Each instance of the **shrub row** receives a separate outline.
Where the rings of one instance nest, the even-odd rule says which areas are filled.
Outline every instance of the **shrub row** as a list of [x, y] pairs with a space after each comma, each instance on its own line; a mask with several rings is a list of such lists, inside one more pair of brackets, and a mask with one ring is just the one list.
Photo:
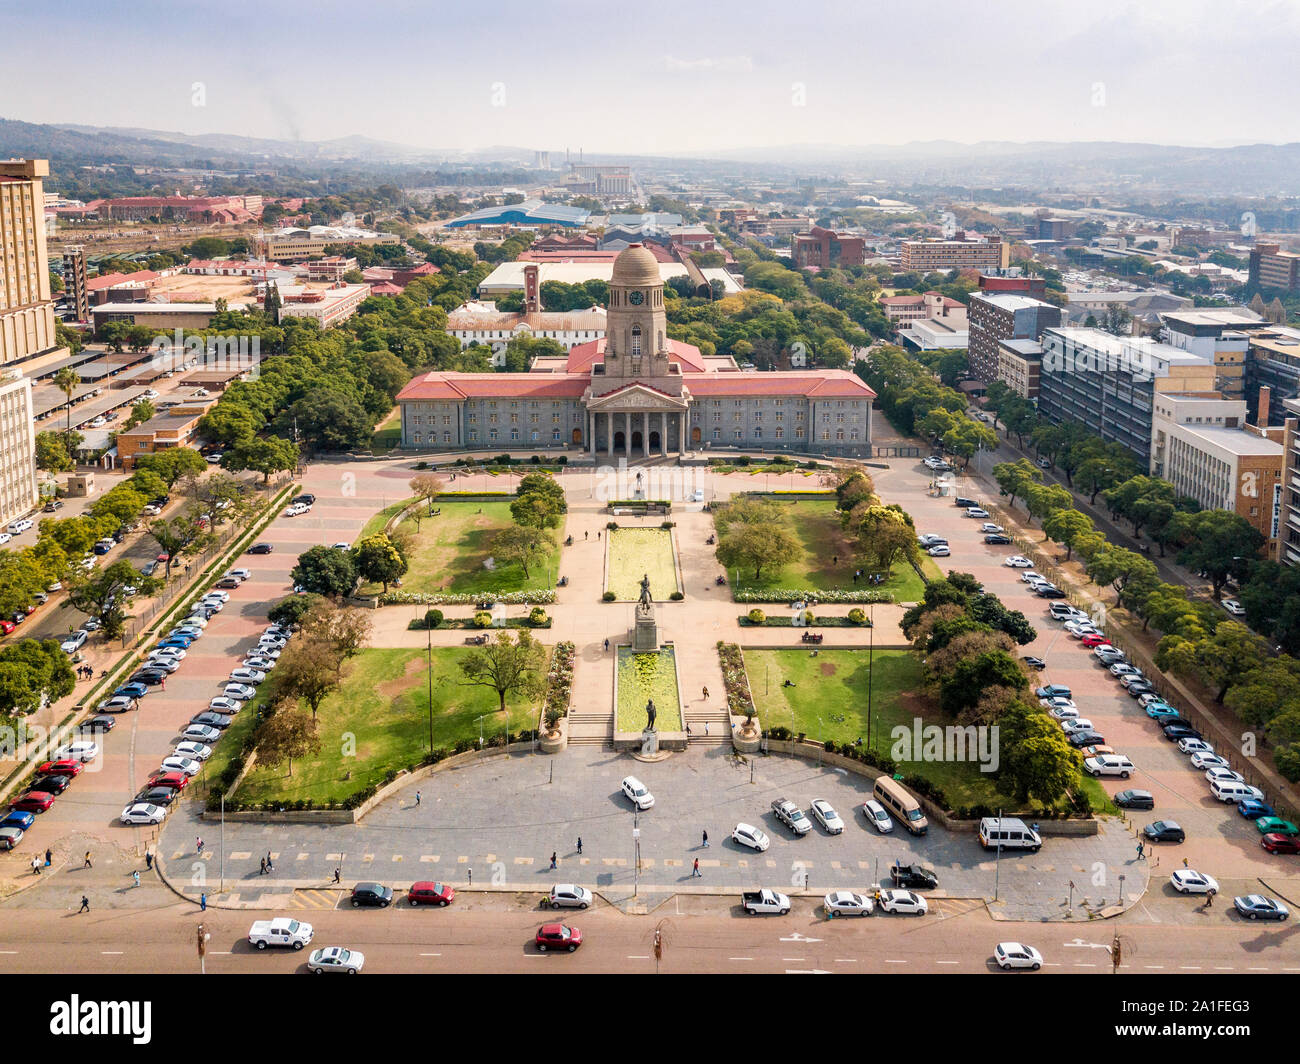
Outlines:
[[735, 590], [733, 600], [741, 603], [783, 603], [804, 602], [814, 604], [885, 603], [894, 601], [891, 592], [880, 590], [824, 590], [775, 588], [769, 589]]
[[393, 591], [380, 595], [378, 600], [381, 605], [472, 605], [486, 601], [508, 605], [549, 604], [555, 602], [555, 593], [553, 589], [533, 590], [535, 591], [460, 593], [441, 592], [433, 593], [423, 592]]

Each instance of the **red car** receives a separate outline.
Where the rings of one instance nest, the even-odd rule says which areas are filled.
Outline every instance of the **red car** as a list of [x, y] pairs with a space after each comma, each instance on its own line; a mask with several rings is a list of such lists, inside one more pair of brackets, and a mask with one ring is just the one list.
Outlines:
[[62, 759], [61, 760], [45, 762], [38, 766], [36, 771], [38, 776], [52, 775], [77, 776], [83, 771], [84, 765], [79, 759]]
[[11, 803], [11, 809], [18, 811], [24, 811], [38, 814], [47, 811], [53, 804], [55, 799], [53, 795], [47, 792], [37, 791], [29, 791]]
[[1088, 634], [1083, 637], [1081, 641], [1081, 645], [1086, 648], [1092, 649], [1104, 645], [1111, 645], [1110, 640], [1102, 634]]
[[180, 772], [160, 772], [153, 773], [149, 778], [146, 787], [170, 787], [182, 791], [189, 781], [189, 777]]
[[1278, 833], [1268, 833], [1261, 838], [1261, 845], [1267, 852], [1275, 854], [1295, 854], [1300, 853], [1300, 837], [1283, 835]]
[[576, 928], [557, 923], [543, 925], [537, 932], [535, 940], [537, 949], [542, 952], [554, 949], [566, 949], [570, 952], [574, 951], [582, 944], [582, 932]]
[[440, 883], [426, 881], [413, 884], [407, 895], [408, 904], [412, 906], [423, 905], [433, 905], [441, 907], [448, 905], [455, 898], [455, 891], [451, 886]]

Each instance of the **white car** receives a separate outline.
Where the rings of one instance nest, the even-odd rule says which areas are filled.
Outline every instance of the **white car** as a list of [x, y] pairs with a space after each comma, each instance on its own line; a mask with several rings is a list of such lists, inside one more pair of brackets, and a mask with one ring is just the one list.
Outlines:
[[639, 811], [654, 808], [655, 800], [648, 787], [635, 776], [627, 776], [621, 783], [621, 789], [624, 794]]
[[224, 603], [229, 600], [230, 596], [228, 592], [218, 589], [211, 589], [202, 596], [206, 599], [218, 599]]
[[77, 760], [83, 763], [91, 761], [99, 756], [100, 749], [97, 743], [89, 741], [77, 741], [61, 747], [52, 755], [52, 760]]
[[245, 656], [254, 656], [264, 659], [268, 659], [274, 662], [281, 656], [283, 647], [260, 643], [248, 651]]
[[1067, 736], [1079, 732], [1094, 731], [1095, 727], [1089, 718], [1076, 717], [1059, 722], [1062, 730]]
[[873, 799], [864, 801], [862, 808], [863, 813], [868, 822], [873, 825], [878, 832], [882, 834], [892, 833], [894, 825], [893, 821], [881, 803]]
[[294, 517], [309, 513], [311, 509], [309, 505], [302, 503], [294, 503], [285, 509], [284, 516], [289, 517]]
[[18, 535], [32, 528], [34, 524], [32, 520], [28, 518], [23, 518], [11, 522], [8, 527], [8, 532], [13, 535]]
[[1109, 670], [1113, 676], [1118, 677], [1128, 675], [1141, 676], [1142, 674], [1140, 669], [1126, 662], [1117, 662], [1109, 666]]
[[1017, 942], [1005, 942], [999, 944], [995, 947], [994, 956], [996, 962], [1002, 970], [1020, 969], [1039, 970], [1043, 962], [1042, 955], [1033, 947]]
[[1179, 739], [1177, 744], [1180, 751], [1189, 755], [1201, 753], [1211, 754], [1214, 752], [1211, 744], [1202, 739], [1191, 737], [1190, 736]]
[[1095, 777], [1108, 776], [1117, 776], [1123, 779], [1128, 779], [1131, 773], [1135, 770], [1133, 764], [1126, 756], [1117, 754], [1104, 754], [1085, 759], [1084, 764], [1085, 770]]
[[253, 654], [247, 657], [243, 663], [243, 667], [254, 670], [260, 671], [264, 673], [274, 667], [276, 663], [274, 659]]
[[180, 668], [180, 663], [179, 659], [163, 655], [156, 656], [151, 654], [144, 663], [144, 667], [160, 669], [170, 674], [175, 672]]
[[227, 571], [224, 576], [237, 579], [242, 582], [251, 578], [251, 571], [245, 568], [236, 568]]
[[1240, 602], [1234, 599], [1226, 599], [1221, 602], [1222, 607], [1233, 616], [1244, 616], [1246, 611]]
[[1023, 583], [1030, 584], [1043, 581], [1045, 579], [1031, 568], [1021, 572], [1020, 579]]
[[1216, 895], [1219, 888], [1217, 881], [1210, 876], [1191, 869], [1177, 870], [1170, 877], [1171, 884], [1179, 893]]
[[558, 884], [553, 886], [548, 897], [547, 902], [552, 909], [569, 908], [587, 909], [592, 903], [593, 899], [591, 891], [583, 887], [571, 884]]
[[340, 541], [332, 544], [332, 549], [343, 550], [350, 550], [352, 545], [348, 543]]
[[140, 802], [129, 805], [125, 808], [119, 818], [121, 823], [131, 825], [153, 825], [161, 823], [165, 817], [167, 812], [165, 808], [153, 804]]
[[180, 772], [191, 777], [198, 774], [202, 767], [200, 763], [185, 756], [173, 755], [163, 759], [160, 766], [164, 772]]
[[1001, 526], [991, 522], [984, 522], [980, 528], [980, 532], [986, 534], [1004, 534], [1005, 530]]
[[[1067, 705], [1054, 705], [1054, 699], [1039, 699], [1041, 705], [1048, 709], [1048, 715], [1060, 722], [1077, 719], [1080, 715], [1078, 709], [1071, 703]], [[1061, 700], [1064, 702], [1069, 700]]]
[[173, 752], [174, 756], [191, 759], [198, 762], [206, 761], [211, 755], [213, 751], [210, 747], [202, 743], [186, 741], [177, 744]]
[[224, 697], [246, 701], [253, 698], [256, 693], [255, 689], [242, 683], [232, 682], [225, 685], [223, 692]]
[[828, 917], [833, 918], [839, 915], [866, 917], [873, 912], [874, 904], [871, 898], [865, 894], [849, 891], [833, 891], [825, 896], [823, 906]]
[[841, 833], [844, 828], [843, 822], [836, 811], [826, 800], [816, 799], [811, 803], [811, 809], [813, 816], [829, 834], [836, 835]]
[[356, 974], [363, 969], [365, 958], [361, 952], [340, 947], [326, 947], [312, 951], [308, 960], [308, 970], [314, 974], [322, 974], [332, 972], [340, 972], [348, 974]]
[[162, 507], [156, 504], [151, 503], [142, 508], [142, 514], [149, 516], [156, 516], [160, 515], [162, 511]]
[[1066, 632], [1076, 639], [1081, 639], [1086, 635], [1099, 633], [1095, 626], [1090, 622], [1074, 621], [1067, 622], [1063, 627]]
[[260, 653], [263, 648], [279, 651], [283, 649], [288, 644], [284, 638], [270, 635], [263, 635], [259, 640], [258, 647]]
[[9, 542], [12, 537], [11, 537], [10, 533], [0, 531], [0, 545], [2, 545]]
[[1208, 782], [1231, 782], [1244, 783], [1244, 777], [1239, 773], [1225, 766], [1215, 765], [1206, 769], [1204, 775]]
[[1193, 767], [1199, 770], [1206, 770], [1215, 767], [1227, 768], [1230, 764], [1225, 758], [1212, 752], [1203, 751], [1192, 754], [1191, 763]]
[[210, 700], [209, 709], [226, 715], [236, 715], [243, 706], [243, 702], [236, 699], [224, 696], [218, 696]]
[[179, 661], [183, 660], [186, 656], [187, 652], [184, 648], [178, 647], [155, 647], [149, 654], [149, 658], [170, 658]]
[[979, 519], [985, 519], [990, 516], [988, 512], [979, 507], [970, 507], [965, 511], [965, 515], [970, 518]]
[[738, 823], [732, 834], [732, 839], [740, 845], [762, 852], [766, 852], [770, 845], [770, 841], [768, 837], [760, 828], [744, 823]]
[[1013, 555], [1004, 560], [1004, 566], [1009, 567], [1023, 569], [1032, 569], [1033, 563], [1030, 559], [1017, 555]]
[[131, 709], [134, 703], [131, 697], [123, 695], [117, 695], [104, 699], [98, 704], [97, 709], [102, 712], [115, 712]]
[[211, 744], [220, 739], [222, 733], [217, 729], [209, 726], [196, 724], [189, 724], [181, 734], [185, 739], [196, 743]]
[[891, 888], [881, 890], [879, 896], [879, 902], [881, 909], [885, 912], [906, 914], [925, 915], [928, 911], [928, 904], [925, 898], [911, 891]]
[[231, 671], [230, 678], [232, 682], [243, 683], [253, 685], [258, 685], [266, 679], [266, 674], [259, 670], [243, 667], [238, 667]]
[[933, 557], [948, 557], [951, 553], [948, 545], [940, 544], [928, 548], [927, 553]]
[[142, 395], [143, 399], [153, 400], [158, 398], [160, 393], [153, 389], [147, 389]]

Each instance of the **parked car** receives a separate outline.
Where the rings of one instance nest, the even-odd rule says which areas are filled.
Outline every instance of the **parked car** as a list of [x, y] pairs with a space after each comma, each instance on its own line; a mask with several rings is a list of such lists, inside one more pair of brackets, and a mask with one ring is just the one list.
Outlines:
[[1220, 605], [1228, 612], [1235, 617], [1244, 616], [1246, 612], [1244, 607], [1237, 599], [1223, 599]]
[[937, 874], [931, 868], [917, 864], [902, 865], [896, 864], [890, 868], [890, 878], [895, 887], [915, 890], [922, 889], [934, 889], [938, 886]]
[[253, 698], [256, 693], [255, 689], [242, 683], [235, 682], [231, 682], [226, 684], [223, 690], [223, 695], [228, 698], [246, 701]]
[[840, 915], [847, 916], [866, 917], [872, 913], [874, 906], [872, 899], [866, 894], [850, 891], [833, 891], [824, 896], [823, 908], [828, 918], [833, 918]]
[[1013, 540], [1004, 533], [989, 533], [984, 536], [984, 542], [989, 545], [1011, 545]]
[[1181, 843], [1185, 841], [1186, 837], [1184, 829], [1174, 820], [1159, 820], [1144, 826], [1143, 833], [1146, 839], [1151, 842], [1162, 842]]
[[771, 804], [771, 810], [776, 818], [798, 836], [806, 835], [811, 829], [811, 823], [802, 810], [794, 803], [784, 798], [777, 798]]
[[40, 776], [33, 781], [32, 790], [45, 792], [56, 796], [63, 793], [72, 782], [74, 777], [66, 774], [59, 774], [55, 775]]
[[408, 904], [413, 907], [420, 905], [431, 905], [439, 907], [444, 907], [454, 900], [455, 890], [451, 886], [436, 882], [423, 881], [414, 883], [408, 892], [407, 898]]
[[556, 950], [566, 950], [573, 953], [581, 944], [583, 940], [582, 932], [578, 928], [556, 923], [542, 925], [535, 935], [535, 945], [539, 952], [544, 952]]
[[240, 586], [241, 581], [238, 577], [232, 576], [226, 576], [219, 580], [214, 586], [219, 589], [234, 589]]
[[209, 710], [213, 711], [224, 716], [232, 716], [238, 713], [243, 705], [243, 701], [226, 696], [217, 696], [209, 701]]
[[1276, 816], [1262, 816], [1255, 821], [1255, 825], [1261, 834], [1276, 834], [1290, 837], [1300, 834], [1300, 829], [1294, 823]]
[[164, 807], [170, 805], [180, 793], [177, 789], [169, 787], [152, 787], [146, 786], [135, 795], [135, 803], [139, 803]]
[[1040, 672], [1045, 669], [1047, 665], [1045, 660], [1035, 656], [1027, 656], [1022, 659], [1028, 666]]
[[22, 829], [15, 827], [9, 827], [7, 828], [0, 828], [0, 850], [8, 851], [14, 849], [22, 840], [25, 834]]
[[191, 777], [198, 774], [202, 767], [200, 763], [185, 756], [173, 755], [162, 759], [161, 768], [166, 772], [179, 772]]
[[558, 884], [553, 886], [548, 896], [547, 903], [552, 909], [569, 908], [587, 909], [593, 902], [592, 893], [586, 888], [570, 884]]
[[233, 669], [230, 675], [231, 682], [253, 685], [260, 685], [266, 678], [266, 674], [262, 671], [245, 667], [238, 667]]
[[732, 833], [732, 839], [742, 846], [762, 852], [766, 852], [770, 845], [770, 840], [761, 829], [745, 823], [738, 823]]
[[862, 810], [867, 821], [881, 834], [892, 833], [894, 826], [893, 820], [880, 802], [874, 799], [868, 799], [863, 803]]
[[1246, 799], [1237, 803], [1237, 811], [1242, 817], [1253, 820], [1263, 817], [1277, 816], [1276, 810], [1265, 801], [1253, 799]]
[[265, 554], [269, 554], [273, 552], [273, 545], [269, 543], [261, 542], [249, 548], [248, 553], [261, 555]]
[[42, 813], [46, 811], [52, 806], [55, 796], [48, 792], [29, 790], [11, 803], [11, 809], [38, 813]]
[[1004, 970], [1026, 969], [1036, 971], [1041, 968], [1043, 961], [1041, 953], [1033, 947], [1017, 942], [1003, 942], [996, 945], [994, 953], [994, 958], [999, 967]]
[[162, 786], [171, 787], [178, 790], [183, 790], [189, 782], [189, 776], [179, 771], [159, 771], [150, 775], [147, 781], [148, 786]]
[[221, 738], [221, 731], [209, 725], [190, 723], [181, 734], [185, 740], [201, 744], [212, 744]]
[[949, 557], [951, 553], [948, 545], [939, 544], [928, 548], [927, 554], [932, 557]]
[[143, 802], [134, 802], [124, 809], [119, 819], [123, 824], [136, 825], [153, 825], [161, 823], [168, 811], [162, 806]]
[[1029, 559], [1023, 556], [1017, 555], [1007, 557], [1004, 561], [1004, 566], [1015, 568], [1028, 569], [1033, 568], [1033, 562]]
[[898, 889], [882, 889], [879, 895], [879, 905], [884, 912], [917, 915], [925, 915], [928, 911], [928, 903], [925, 898], [908, 890]]
[[1257, 894], [1234, 897], [1234, 909], [1245, 918], [1253, 921], [1262, 919], [1267, 920], [1285, 921], [1289, 915], [1289, 910], [1280, 902], [1272, 898]]
[[100, 748], [98, 744], [90, 740], [78, 740], [60, 747], [54, 752], [53, 757], [54, 761], [70, 760], [68, 761], [89, 762], [98, 757], [100, 753]]
[[1106, 755], [1099, 757], [1086, 759], [1084, 763], [1085, 770], [1095, 777], [1108, 776], [1117, 776], [1122, 779], [1127, 779], [1135, 769], [1131, 761], [1123, 755]]
[[1114, 797], [1114, 803], [1122, 808], [1138, 810], [1150, 810], [1154, 808], [1154, 797], [1152, 793], [1144, 790], [1127, 789], [1117, 793]]
[[1171, 884], [1179, 893], [1212, 895], [1218, 893], [1218, 883], [1213, 877], [1192, 869], [1182, 869], [1174, 872], [1170, 878]]
[[368, 906], [385, 908], [391, 904], [393, 893], [392, 889], [385, 885], [373, 882], [362, 882], [353, 887], [350, 902], [353, 907]]
[[634, 776], [625, 777], [621, 784], [622, 791], [638, 810], [644, 810], [654, 807], [655, 799], [644, 783]]
[[1271, 854], [1300, 854], [1300, 837], [1269, 834], [1261, 837], [1261, 845], [1263, 849]]
[[843, 822], [830, 803], [822, 799], [816, 799], [810, 804], [813, 816], [829, 834], [836, 835], [842, 833], [844, 826]]
[[84, 763], [78, 758], [63, 758], [46, 761], [40, 764], [36, 770], [36, 775], [61, 775], [75, 778], [81, 774], [84, 769]]
[[191, 719], [190, 726], [205, 728], [209, 732], [214, 733], [209, 741], [214, 741], [220, 737], [220, 732], [229, 727], [232, 721], [230, 716], [209, 710], [195, 714]]
[[979, 507], [971, 507], [966, 509], [965, 516], [969, 518], [980, 519], [986, 519], [990, 516], [988, 512]]

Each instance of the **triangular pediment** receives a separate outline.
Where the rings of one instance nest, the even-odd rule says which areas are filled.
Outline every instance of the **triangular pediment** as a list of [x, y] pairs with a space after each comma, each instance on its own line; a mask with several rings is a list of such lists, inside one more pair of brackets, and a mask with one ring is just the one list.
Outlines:
[[587, 403], [587, 409], [594, 411], [649, 410], [680, 411], [687, 408], [688, 400], [684, 397], [670, 395], [650, 386], [635, 382], [600, 396], [591, 398]]

